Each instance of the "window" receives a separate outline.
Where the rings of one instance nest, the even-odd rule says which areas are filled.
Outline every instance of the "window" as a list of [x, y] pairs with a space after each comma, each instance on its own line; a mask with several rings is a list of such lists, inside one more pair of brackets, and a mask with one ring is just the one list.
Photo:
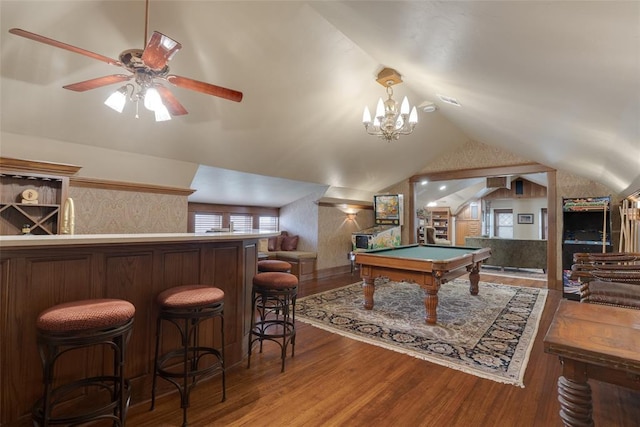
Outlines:
[[495, 232], [493, 236], [503, 238], [513, 238], [513, 214], [511, 209], [497, 209], [494, 211], [495, 227]]
[[230, 217], [230, 222], [233, 222], [233, 231], [243, 231], [245, 232], [253, 230], [253, 219], [252, 215], [236, 215], [232, 214]]
[[278, 231], [278, 217], [276, 216], [260, 216], [259, 219], [259, 229], [265, 231], [271, 231], [275, 232]]
[[202, 233], [214, 228], [222, 228], [222, 214], [202, 213], [195, 213], [195, 233]]

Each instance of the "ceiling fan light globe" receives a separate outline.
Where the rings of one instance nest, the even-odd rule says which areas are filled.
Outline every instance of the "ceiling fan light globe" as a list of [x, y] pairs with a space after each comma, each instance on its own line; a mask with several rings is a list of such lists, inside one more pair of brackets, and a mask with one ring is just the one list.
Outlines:
[[121, 114], [123, 110], [126, 103], [126, 95], [123, 91], [119, 89], [111, 94], [105, 101], [104, 104]]
[[171, 120], [171, 116], [167, 108], [162, 104], [155, 110], [154, 109], [156, 123], [157, 122], [162, 121], [166, 121]]
[[150, 88], [145, 91], [144, 97], [144, 106], [149, 110], [154, 112], [159, 109], [165, 107], [158, 92], [155, 88]]

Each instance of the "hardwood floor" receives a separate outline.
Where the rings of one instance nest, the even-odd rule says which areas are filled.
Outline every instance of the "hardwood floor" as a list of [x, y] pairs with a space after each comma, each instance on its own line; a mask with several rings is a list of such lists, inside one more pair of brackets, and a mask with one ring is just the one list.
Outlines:
[[[286, 373], [281, 373], [278, 346], [266, 344], [263, 354], [254, 353], [250, 370], [244, 363], [227, 370], [227, 400], [221, 403], [220, 379], [216, 378], [200, 384], [192, 391], [189, 413], [190, 426], [495, 426], [561, 426], [555, 383], [560, 373], [560, 364], [557, 357], [544, 353], [542, 341], [561, 295], [556, 291], [550, 291], [525, 376], [525, 388], [502, 384], [429, 363], [409, 356], [339, 336], [298, 321], [295, 357], [286, 359]], [[640, 419], [640, 392], [592, 381], [595, 424], [601, 426], [637, 426]], [[178, 395], [174, 393], [157, 399], [155, 410], [150, 413], [148, 404], [137, 405], [129, 410], [128, 427], [180, 426], [182, 418]], [[303, 296], [359, 281], [357, 273], [301, 283], [299, 296]], [[545, 286], [545, 282], [483, 274], [480, 280], [523, 286]]]

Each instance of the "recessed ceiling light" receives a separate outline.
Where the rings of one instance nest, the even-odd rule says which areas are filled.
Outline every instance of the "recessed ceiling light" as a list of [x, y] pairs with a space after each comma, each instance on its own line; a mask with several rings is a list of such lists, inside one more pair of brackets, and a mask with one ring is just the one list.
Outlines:
[[426, 113], [435, 112], [437, 109], [437, 105], [434, 103], [430, 101], [425, 101], [416, 107]]
[[456, 106], [461, 107], [461, 104], [455, 98], [440, 94], [437, 94], [438, 98], [442, 101], [448, 104]]
[[446, 189], [446, 185], [443, 185], [438, 188], [442, 191]]

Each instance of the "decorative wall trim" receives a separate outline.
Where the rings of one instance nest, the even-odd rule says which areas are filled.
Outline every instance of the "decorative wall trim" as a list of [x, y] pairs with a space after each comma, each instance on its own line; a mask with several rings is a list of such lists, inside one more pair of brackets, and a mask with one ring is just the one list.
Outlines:
[[554, 169], [535, 162], [527, 163], [492, 167], [448, 170], [435, 172], [428, 172], [413, 176], [409, 179], [411, 183], [419, 182], [426, 178], [432, 181], [438, 181], [456, 179], [474, 178], [479, 176], [484, 177], [499, 176], [507, 174], [525, 174], [556, 171]]
[[78, 187], [100, 189], [148, 193], [189, 196], [196, 190], [191, 189], [172, 187], [135, 183], [115, 181], [110, 181], [90, 178], [78, 177], [70, 177], [70, 187]]
[[67, 176], [75, 175], [81, 168], [81, 166], [66, 164], [40, 161], [19, 159], [4, 157], [0, 157], [0, 169], [8, 169], [21, 171]]

